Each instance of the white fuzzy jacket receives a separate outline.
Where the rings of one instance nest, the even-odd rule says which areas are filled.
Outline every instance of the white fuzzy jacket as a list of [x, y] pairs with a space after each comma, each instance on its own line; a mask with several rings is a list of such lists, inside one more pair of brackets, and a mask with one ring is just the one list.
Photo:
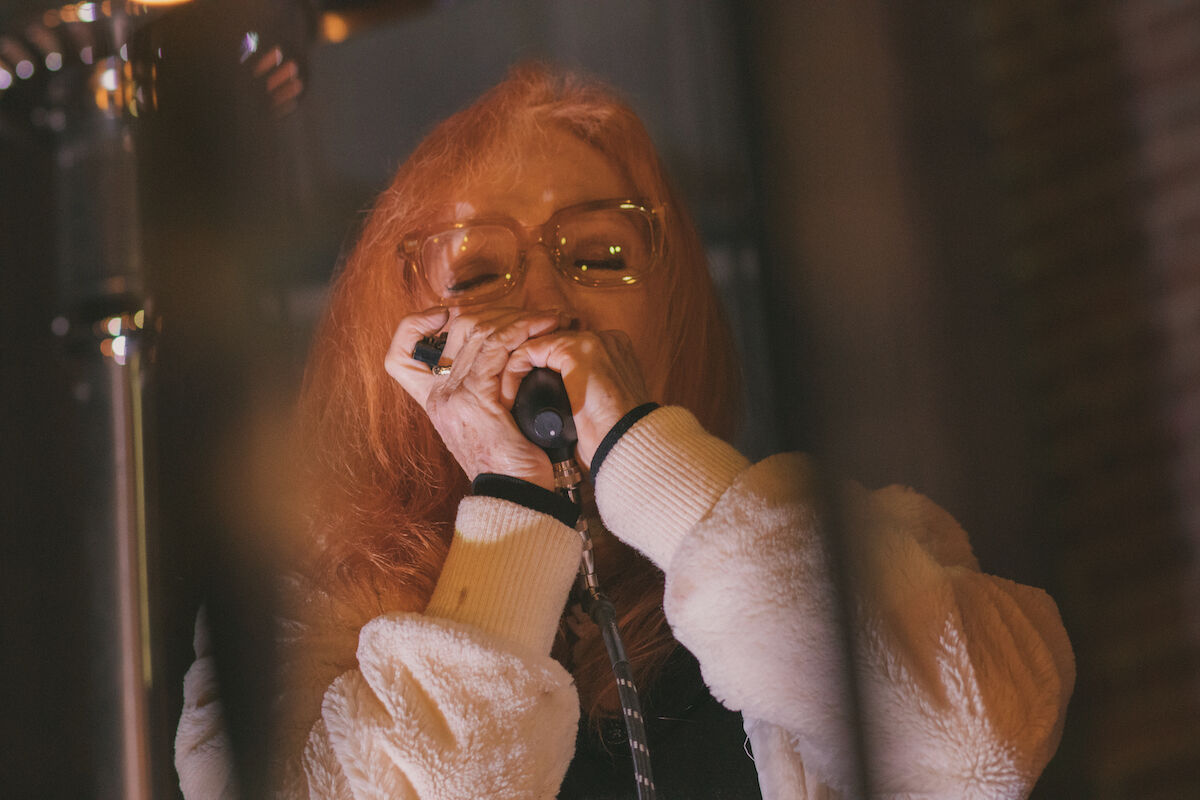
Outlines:
[[[324, 699], [283, 794], [316, 798], [553, 798], [573, 755], [579, 708], [571, 676], [547, 655], [580, 558], [577, 534], [550, 517], [504, 500], [472, 496], [461, 503], [453, 543], [430, 605], [424, 614], [386, 613], [361, 628], [357, 666], [319, 688]], [[597, 505], [606, 527], [665, 570], [665, 612], [677, 639], [695, 655], [714, 697], [744, 716], [764, 798], [838, 798], [853, 785], [854, 762], [830, 572], [812, 505], [809, 463], [798, 455], [779, 455], [753, 466], [679, 408], [661, 408], [639, 421], [613, 446], [597, 479]], [[962, 529], [941, 509], [913, 491], [894, 487], [870, 493], [852, 485], [847, 490], [849, 549], [860, 571], [852, 610], [873, 796], [897, 798], [1014, 798], [1026, 796], [1057, 745], [1074, 677], [1073, 657], [1055, 605], [1045, 592], [980, 573]], [[198, 635], [198, 658], [185, 680], [185, 706], [177, 734], [175, 762], [188, 800], [234, 795], [211, 659]]]

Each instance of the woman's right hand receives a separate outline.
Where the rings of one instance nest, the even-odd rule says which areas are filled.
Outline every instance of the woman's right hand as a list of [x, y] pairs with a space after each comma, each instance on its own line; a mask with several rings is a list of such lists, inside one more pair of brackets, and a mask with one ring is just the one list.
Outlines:
[[[508, 308], [489, 308], [458, 315], [452, 319], [446, 309], [436, 308], [410, 315], [400, 321], [384, 364], [387, 371], [426, 412], [445, 444], [471, 480], [481, 473], [495, 473], [522, 479], [553, 490], [553, 474], [547, 455], [521, 434], [501, 393], [501, 379], [513, 351], [530, 339], [569, 326], [570, 320], [557, 312], [532, 312]], [[448, 333], [442, 361], [452, 364], [448, 375], [433, 375], [427, 366], [411, 357], [417, 340], [444, 330]]]

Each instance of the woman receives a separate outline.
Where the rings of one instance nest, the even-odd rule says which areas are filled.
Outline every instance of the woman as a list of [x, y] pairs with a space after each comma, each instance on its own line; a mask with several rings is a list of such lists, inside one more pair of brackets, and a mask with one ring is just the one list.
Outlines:
[[[578, 458], [594, 479], [599, 573], [617, 607], [636, 677], [649, 696], [648, 716], [684, 719], [650, 736], [661, 792], [696, 796], [824, 797], [854, 788], [854, 762], [831, 580], [811, 500], [810, 469], [803, 457], [785, 454], [753, 466], [718, 437], [729, 435], [735, 369], [697, 236], [669, 189], [649, 139], [634, 115], [602, 88], [527, 66], [430, 134], [377, 202], [358, 246], [340, 275], [311, 359], [305, 405], [314, 465], [314, 558], [294, 588], [304, 607], [293, 633], [280, 773], [285, 795], [322, 797], [525, 797], [610, 796], [596, 742], [619, 708], [600, 638], [566, 607], [581, 543], [553, 492], [549, 461], [518, 432], [508, 411], [521, 376], [537, 365], [562, 373], [579, 435]], [[964, 534], [949, 516], [914, 492], [847, 488], [849, 548], [861, 571], [852, 607], [873, 792], [881, 796], [1014, 797], [1026, 794], [1056, 746], [1075, 672], [1054, 602], [1039, 591], [980, 574]], [[199, 635], [176, 746], [182, 785], [188, 797], [219, 795], [229, 772], [205, 644]], [[447, 335], [441, 368], [433, 371], [411, 357], [419, 338], [441, 332]], [[713, 695], [740, 719], [687, 688], [692, 655]], [[754, 757], [752, 768], [739, 746], [746, 737]], [[730, 718], [747, 732], [728, 737]]]

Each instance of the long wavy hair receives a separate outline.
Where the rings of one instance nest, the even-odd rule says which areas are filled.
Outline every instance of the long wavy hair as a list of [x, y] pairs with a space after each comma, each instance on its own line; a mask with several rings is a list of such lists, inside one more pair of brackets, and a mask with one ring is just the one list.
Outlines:
[[[535, 63], [516, 67], [502, 83], [435, 128], [406, 161], [374, 205], [356, 245], [334, 280], [330, 301], [313, 343], [301, 403], [310, 484], [312, 548], [306, 570], [322, 591], [355, 611], [358, 625], [384, 610], [424, 610], [448, 550], [457, 503], [469, 488], [466, 476], [445, 448], [424, 412], [384, 371], [384, 358], [400, 318], [431, 303], [421, 287], [405, 277], [396, 249], [403, 236], [432, 222], [455, 192], [498, 164], [511, 163], [525, 142], [550, 130], [564, 131], [595, 147], [625, 176], [643, 199], [666, 210], [662, 261], [646, 282], [662, 313], [659, 367], [669, 367], [662, 402], [686, 406], [714, 434], [732, 434], [739, 374], [699, 237], [669, 184], [649, 136], [635, 114], [604, 85]], [[599, 568], [619, 613], [630, 657], [640, 681], [649, 682], [676, 645], [662, 615], [662, 574], [636, 552], [615, 542], [600, 558]], [[585, 711], [594, 719], [619, 709], [606, 655], [598, 637], [577, 647], [570, 661]]]

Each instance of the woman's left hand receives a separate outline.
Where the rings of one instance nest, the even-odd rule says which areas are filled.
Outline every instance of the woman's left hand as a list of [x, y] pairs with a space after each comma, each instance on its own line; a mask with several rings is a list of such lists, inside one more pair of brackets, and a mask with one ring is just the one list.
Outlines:
[[[462, 313], [450, 320], [445, 309], [435, 309], [406, 316], [399, 324], [384, 365], [388, 372], [427, 413], [435, 429], [470, 480], [483, 473], [496, 473], [522, 479], [549, 489], [554, 485], [553, 473], [545, 453], [520, 433], [511, 414], [512, 397], [502, 400], [499, 386], [513, 350], [532, 336], [549, 333], [568, 321], [556, 312], [531, 312], [513, 308], [493, 307]], [[447, 375], [435, 375], [410, 355], [418, 338], [444, 329], [448, 333], [443, 358], [453, 363]]]
[[649, 394], [629, 337], [622, 331], [570, 331], [560, 330], [527, 340], [512, 353], [501, 380], [501, 397], [510, 408], [522, 379], [535, 367], [547, 367], [561, 374], [570, 400], [578, 440], [577, 451], [581, 463], [588, 468], [602, 439], [625, 414], [648, 401]]

